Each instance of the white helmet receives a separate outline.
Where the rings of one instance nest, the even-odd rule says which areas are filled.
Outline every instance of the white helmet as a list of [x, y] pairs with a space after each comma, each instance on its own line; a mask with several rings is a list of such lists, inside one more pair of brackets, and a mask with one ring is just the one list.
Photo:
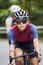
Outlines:
[[18, 10], [20, 11], [15, 12], [14, 17], [18, 18], [22, 19], [20, 18], [24, 18], [28, 19], [28, 13], [27, 12], [23, 10]]
[[22, 9], [17, 5], [13, 5], [10, 7], [10, 11], [13, 13], [14, 13], [18, 11]]

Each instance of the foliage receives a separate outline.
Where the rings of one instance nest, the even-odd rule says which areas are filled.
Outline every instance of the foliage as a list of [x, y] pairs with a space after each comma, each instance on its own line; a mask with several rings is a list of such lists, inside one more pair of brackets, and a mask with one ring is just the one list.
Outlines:
[[10, 0], [0, 0], [0, 9], [4, 9], [7, 8], [11, 5]]
[[9, 14], [9, 9], [7, 10], [2, 10], [4, 9], [0, 10], [0, 26], [5, 26], [5, 21], [7, 17], [10, 13]]
[[[43, 25], [43, 0], [18, 0], [18, 2], [22, 9], [23, 9], [29, 13], [29, 18], [31, 21], [33, 23], [37, 25]], [[41, 22], [41, 23], [40, 24], [40, 22]]]
[[[1, 7], [0, 14], [0, 26], [4, 26], [5, 24], [5, 20], [8, 15], [9, 15], [9, 11], [8, 8], [13, 4], [19, 5], [21, 8], [28, 12], [29, 16], [29, 18], [31, 21], [33, 23], [37, 25], [43, 25], [43, 0], [0, 0], [0, 9]], [[2, 4], [3, 2], [3, 6]], [[41, 22], [41, 23], [40, 24], [40, 22]]]
[[[6, 18], [10, 15], [10, 13], [8, 8], [13, 4], [18, 5], [23, 9], [28, 12], [29, 16], [29, 19], [32, 20], [30, 21], [36, 25], [43, 25], [43, 0], [0, 0], [0, 26], [5, 26], [5, 22]], [[43, 33], [41, 33], [40, 35], [39, 33], [39, 38], [42, 37], [43, 37]], [[0, 37], [2, 37], [6, 36], [7, 38], [7, 35], [0, 35]]]
[[[43, 25], [43, 14], [40, 14], [38, 13], [33, 12], [29, 14], [29, 18], [33, 24], [34, 23], [36, 25]], [[41, 22], [41, 23], [40, 24], [40, 22]]]
[[38, 33], [38, 35], [39, 39], [43, 39], [43, 33]]

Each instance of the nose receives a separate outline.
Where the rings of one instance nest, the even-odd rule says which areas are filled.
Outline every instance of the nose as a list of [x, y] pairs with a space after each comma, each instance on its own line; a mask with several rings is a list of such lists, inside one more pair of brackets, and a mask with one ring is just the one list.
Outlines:
[[23, 22], [20, 23], [23, 24]]

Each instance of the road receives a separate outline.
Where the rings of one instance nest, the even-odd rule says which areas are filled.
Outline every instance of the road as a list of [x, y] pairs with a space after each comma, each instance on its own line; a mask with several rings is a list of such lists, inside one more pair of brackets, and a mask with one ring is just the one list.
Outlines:
[[[8, 52], [9, 48], [8, 41], [7, 39], [0, 39], [0, 65], [7, 65], [8, 64], [8, 60], [9, 50]], [[39, 64], [39, 65], [43, 65], [43, 40], [39, 40], [39, 44], [41, 49], [42, 57], [42, 59], [40, 63]]]

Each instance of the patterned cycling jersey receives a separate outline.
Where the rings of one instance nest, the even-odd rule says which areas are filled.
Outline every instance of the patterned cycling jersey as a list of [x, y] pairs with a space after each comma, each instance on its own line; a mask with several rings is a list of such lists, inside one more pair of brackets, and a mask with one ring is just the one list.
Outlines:
[[32, 39], [38, 38], [36, 26], [30, 23], [28, 23], [25, 30], [23, 32], [19, 31], [16, 25], [12, 26], [11, 29], [11, 30], [14, 34], [14, 38], [16, 41], [24, 43], [30, 41]]

